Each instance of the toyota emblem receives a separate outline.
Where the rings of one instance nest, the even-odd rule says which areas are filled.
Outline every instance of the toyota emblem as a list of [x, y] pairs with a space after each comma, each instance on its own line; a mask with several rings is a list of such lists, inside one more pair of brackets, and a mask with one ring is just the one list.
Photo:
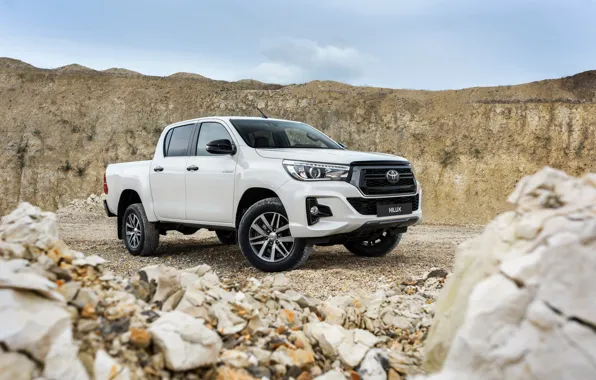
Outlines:
[[400, 177], [399, 174], [400, 173], [396, 170], [390, 170], [386, 172], [386, 178], [389, 183], [394, 184], [398, 182]]

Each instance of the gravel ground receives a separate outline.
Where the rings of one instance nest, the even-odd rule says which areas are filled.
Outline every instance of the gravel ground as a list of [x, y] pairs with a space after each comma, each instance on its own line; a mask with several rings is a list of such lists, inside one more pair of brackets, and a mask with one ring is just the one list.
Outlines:
[[[372, 291], [412, 277], [420, 276], [432, 268], [442, 268], [451, 272], [455, 248], [458, 244], [481, 233], [482, 226], [450, 226], [422, 225], [410, 228], [397, 249], [384, 258], [362, 258], [351, 254], [341, 246], [325, 247], [315, 247], [313, 254], [303, 267], [286, 274], [299, 292], [322, 298], [355, 289], [368, 289]], [[89, 254], [97, 254], [109, 260], [108, 268], [121, 275], [131, 276], [142, 267], [160, 263], [179, 268], [186, 268], [205, 263], [213, 267], [220, 278], [233, 280], [251, 277], [261, 278], [268, 274], [255, 269], [249, 265], [237, 246], [226, 246], [221, 244], [213, 232], [202, 230], [193, 235], [185, 236], [176, 232], [169, 232], [167, 237], [161, 236], [158, 254], [154, 257], [141, 258], [130, 255], [116, 235], [115, 218], [106, 218], [101, 209], [91, 210], [58, 210], [61, 237], [71, 248]]]

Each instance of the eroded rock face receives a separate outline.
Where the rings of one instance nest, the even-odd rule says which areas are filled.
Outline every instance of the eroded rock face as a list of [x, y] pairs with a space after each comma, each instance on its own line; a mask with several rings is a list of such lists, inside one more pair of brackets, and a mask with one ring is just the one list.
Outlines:
[[[283, 274], [268, 277], [261, 281], [253, 279], [223, 284], [210, 267], [203, 265], [182, 270], [161, 265], [145, 267], [129, 281], [104, 270], [105, 260], [95, 255], [88, 256], [71, 250], [58, 239], [55, 216], [24, 203], [0, 224], [0, 378], [97, 379], [186, 378], [224, 379], [281, 378], [311, 379], [320, 376], [331, 379], [361, 376], [365, 379], [395, 377], [419, 372], [423, 342], [433, 314], [433, 301], [444, 280], [443, 276], [423, 278], [382, 290], [373, 294], [361, 292], [333, 297], [323, 301], [296, 292]], [[15, 374], [13, 365], [23, 368]]]
[[437, 303], [437, 315], [428, 341], [426, 367], [431, 370], [443, 369], [431, 379], [471, 378], [488, 379], [523, 379], [596, 378], [596, 288], [593, 284], [596, 271], [596, 175], [590, 174], [580, 178], [573, 178], [553, 169], [547, 168], [533, 176], [524, 178], [508, 200], [515, 205], [515, 210], [499, 216], [487, 228], [481, 236], [460, 246], [456, 256], [455, 269]]

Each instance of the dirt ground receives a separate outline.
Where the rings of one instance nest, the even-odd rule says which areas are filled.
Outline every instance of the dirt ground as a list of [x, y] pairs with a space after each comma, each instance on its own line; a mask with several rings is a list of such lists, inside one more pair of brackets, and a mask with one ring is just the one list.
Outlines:
[[[458, 244], [481, 233], [482, 226], [448, 226], [422, 225], [410, 228], [395, 251], [383, 258], [363, 258], [352, 255], [343, 246], [315, 247], [313, 254], [303, 267], [286, 273], [296, 289], [304, 293], [323, 298], [354, 289], [374, 291], [415, 276], [420, 276], [432, 268], [440, 268], [451, 271], [455, 249]], [[193, 235], [185, 236], [176, 232], [169, 232], [167, 237], [161, 237], [158, 253], [155, 257], [134, 257], [127, 252], [122, 242], [116, 238], [115, 218], [108, 218], [97, 212], [65, 213], [58, 212], [61, 237], [71, 248], [89, 254], [97, 254], [109, 260], [108, 268], [121, 275], [130, 276], [144, 266], [156, 264], [163, 264], [180, 268], [186, 268], [205, 263], [213, 267], [222, 279], [237, 280], [250, 277], [261, 278], [268, 275], [250, 266], [237, 246], [226, 246], [221, 244], [213, 232], [202, 230]]]

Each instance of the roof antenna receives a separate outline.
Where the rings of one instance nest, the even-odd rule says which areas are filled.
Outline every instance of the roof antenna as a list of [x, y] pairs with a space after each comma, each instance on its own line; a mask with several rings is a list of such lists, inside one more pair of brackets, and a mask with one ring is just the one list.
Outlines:
[[257, 106], [256, 108], [261, 114], [263, 118], [268, 119], [268, 116], [261, 111]]

